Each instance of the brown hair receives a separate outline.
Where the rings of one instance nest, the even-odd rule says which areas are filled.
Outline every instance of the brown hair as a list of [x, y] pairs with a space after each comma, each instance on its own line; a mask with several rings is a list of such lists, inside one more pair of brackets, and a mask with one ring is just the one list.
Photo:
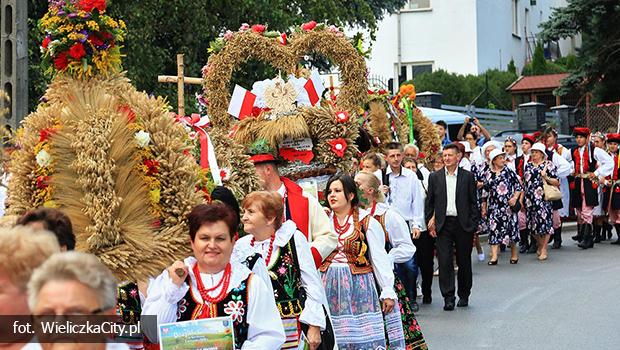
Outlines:
[[382, 163], [381, 159], [376, 153], [372, 152], [368, 153], [367, 153], [362, 157], [361, 162], [362, 163], [366, 160], [371, 160], [374, 166], [380, 169], [382, 167]]
[[256, 191], [249, 194], [244, 198], [242, 207], [245, 210], [253, 204], [256, 203], [264, 216], [269, 219], [274, 219], [274, 227], [276, 231], [281, 227], [284, 207], [283, 206], [282, 197], [277, 192], [261, 191]]
[[26, 212], [18, 219], [16, 224], [26, 226], [31, 223], [40, 222], [43, 224], [44, 229], [51, 231], [56, 237], [60, 246], [65, 246], [67, 250], [74, 250], [76, 242], [75, 236], [73, 232], [71, 221], [68, 216], [58, 209], [48, 208], [43, 207], [32, 210]]
[[201, 204], [194, 207], [188, 216], [189, 235], [193, 243], [197, 232], [203, 225], [207, 225], [222, 221], [227, 225], [231, 239], [232, 240], [236, 233], [237, 229], [237, 217], [233, 210], [226, 204], [219, 202], [215, 202], [210, 204]]

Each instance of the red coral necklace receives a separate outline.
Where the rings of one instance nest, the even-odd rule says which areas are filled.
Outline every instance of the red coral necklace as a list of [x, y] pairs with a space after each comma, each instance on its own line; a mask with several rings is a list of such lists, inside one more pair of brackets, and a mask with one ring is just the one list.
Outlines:
[[345, 223], [342, 225], [339, 224], [337, 217], [338, 216], [334, 213], [333, 217], [333, 221], [335, 232], [339, 235], [345, 234], [349, 229], [350, 228], [350, 224], [349, 220], [352, 214], [352, 209], [351, 211], [347, 216], [344, 221]]
[[[265, 258], [265, 262], [268, 267], [273, 252], [273, 248], [275, 237], [275, 233], [271, 235], [267, 257]], [[255, 237], [253, 236], [250, 243], [250, 244], [253, 248], [255, 244]]]
[[[232, 264], [228, 263], [225, 269], [222, 277], [218, 283], [213, 287], [208, 289], [204, 287], [198, 266], [197, 262], [193, 268], [194, 275], [196, 280], [197, 287], [202, 298], [204, 302], [208, 302], [212, 304], [216, 304], [223, 300], [226, 297], [228, 288], [230, 283], [231, 275], [231, 265]], [[222, 290], [217, 296], [213, 297], [209, 296], [209, 292], [215, 291], [218, 287], [222, 286]]]

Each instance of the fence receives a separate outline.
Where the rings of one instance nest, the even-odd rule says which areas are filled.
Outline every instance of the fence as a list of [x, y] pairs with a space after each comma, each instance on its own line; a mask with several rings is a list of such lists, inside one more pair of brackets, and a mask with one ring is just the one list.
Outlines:
[[619, 132], [620, 114], [620, 102], [615, 103], [601, 104], [593, 106], [583, 105], [576, 107], [575, 114], [576, 112], [575, 119], [577, 125], [589, 127], [592, 131], [599, 131], [607, 133], [612, 132]]

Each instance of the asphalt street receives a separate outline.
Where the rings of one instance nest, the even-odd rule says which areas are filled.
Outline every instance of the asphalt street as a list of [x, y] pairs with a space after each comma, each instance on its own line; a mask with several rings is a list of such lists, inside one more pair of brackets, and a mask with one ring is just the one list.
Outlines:
[[[523, 254], [517, 265], [509, 265], [510, 251], [502, 253], [497, 266], [488, 266], [486, 261], [478, 263], [476, 253], [472, 254], [474, 284], [468, 308], [458, 308], [450, 312], [443, 311], [443, 301], [436, 276], [433, 282], [433, 304], [421, 305], [417, 317], [430, 349], [448, 350], [485, 349], [515, 350], [520, 349], [563, 349], [620, 349], [620, 246], [610, 245], [608, 241], [595, 245], [594, 249], [582, 250], [569, 238], [576, 233], [574, 228], [563, 232], [564, 247], [559, 250], [549, 250], [549, 259], [540, 263], [534, 254]], [[489, 249], [485, 244], [484, 248], [487, 253]]]

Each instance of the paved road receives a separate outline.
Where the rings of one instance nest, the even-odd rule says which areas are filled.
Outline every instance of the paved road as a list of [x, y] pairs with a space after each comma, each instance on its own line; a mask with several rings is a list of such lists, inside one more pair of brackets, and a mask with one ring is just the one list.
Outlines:
[[549, 250], [549, 259], [544, 262], [536, 261], [536, 254], [523, 255], [517, 265], [509, 265], [509, 252], [503, 253], [497, 266], [489, 266], [476, 260], [473, 264], [474, 282], [469, 309], [456, 308], [453, 312], [443, 311], [443, 304], [436, 276], [433, 282], [433, 305], [421, 305], [417, 318], [431, 350], [500, 349], [504, 350], [529, 349], [543, 350], [552, 349], [620, 349], [620, 246], [610, 245], [608, 241], [595, 245], [595, 249], [580, 250], [569, 237], [575, 234], [573, 229], [563, 233], [564, 247], [560, 250]]

